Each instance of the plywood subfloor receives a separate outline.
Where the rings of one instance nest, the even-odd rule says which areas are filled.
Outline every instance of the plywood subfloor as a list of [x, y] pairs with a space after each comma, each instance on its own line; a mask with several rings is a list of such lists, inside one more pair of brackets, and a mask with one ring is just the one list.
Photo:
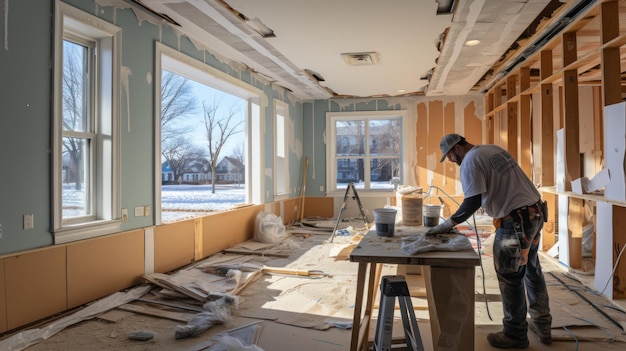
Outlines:
[[[353, 309], [357, 265], [334, 255], [359, 237], [335, 237], [333, 243], [328, 242], [329, 235], [314, 233], [308, 236], [293, 236], [288, 244], [292, 253], [289, 258], [256, 256], [252, 258], [256, 263], [274, 267], [285, 266], [294, 269], [323, 271], [330, 275], [317, 279], [265, 273], [239, 293], [239, 304], [233, 320], [224, 325], [217, 325], [196, 337], [178, 340], [174, 339], [174, 330], [182, 322], [134, 313], [118, 315], [114, 318], [92, 319], [67, 328], [48, 339], [28, 348], [29, 351], [134, 350], [200, 350], [199, 345], [207, 344], [212, 336], [255, 321], [260, 325], [257, 345], [267, 351], [297, 350], [304, 351], [348, 350], [351, 333], [350, 329], [341, 329], [342, 323], [351, 322]], [[572, 289], [584, 291], [586, 286], [563, 274], [565, 270], [555, 260], [542, 256], [542, 263], [549, 283], [552, 308], [557, 325], [581, 324], [580, 316], [603, 328], [589, 327], [575, 332], [597, 341], [579, 341], [578, 350], [623, 350], [626, 346], [622, 341], [605, 342], [608, 330], [617, 340], [624, 340], [624, 335], [586, 301], [580, 298]], [[476, 271], [475, 350], [496, 350], [487, 344], [486, 334], [501, 330], [502, 311], [491, 256], [483, 256], [483, 269], [479, 266]], [[530, 333], [530, 350], [575, 350], [577, 342], [563, 329], [554, 329], [555, 341], [549, 348], [541, 343]], [[432, 349], [425, 299], [418, 296], [412, 299], [426, 351]], [[155, 339], [148, 341], [131, 341], [127, 339], [128, 333], [138, 330], [148, 330], [155, 333]], [[411, 290], [420, 292], [424, 281], [419, 275], [407, 277]], [[598, 306], [617, 305], [601, 296], [591, 296], [589, 301]], [[626, 314], [603, 306], [615, 319], [626, 320]], [[396, 265], [384, 265], [382, 274], [396, 274]], [[401, 330], [394, 327], [394, 335], [401, 337]], [[374, 335], [375, 319], [369, 336]], [[224, 254], [218, 254], [221, 261], [225, 259]], [[483, 295], [483, 281], [486, 295]]]

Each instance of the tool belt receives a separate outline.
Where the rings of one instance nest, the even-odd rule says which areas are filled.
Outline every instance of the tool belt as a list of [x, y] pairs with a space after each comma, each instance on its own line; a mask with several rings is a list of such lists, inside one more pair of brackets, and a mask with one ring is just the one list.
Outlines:
[[538, 218], [543, 214], [543, 221], [546, 222], [547, 220], [547, 209], [546, 202], [540, 200], [536, 203], [532, 205], [523, 207], [516, 209], [512, 210], [509, 214], [501, 218], [497, 218], [493, 220], [494, 227], [498, 228], [505, 222], [517, 219], [525, 220], [526, 219], [531, 222]]

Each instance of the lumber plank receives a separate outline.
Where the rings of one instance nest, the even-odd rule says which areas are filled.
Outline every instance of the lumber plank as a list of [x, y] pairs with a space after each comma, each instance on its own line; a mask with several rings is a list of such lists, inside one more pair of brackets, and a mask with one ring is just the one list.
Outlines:
[[194, 315], [192, 314], [180, 312], [166, 311], [147, 306], [142, 306], [130, 304], [124, 304], [115, 308], [126, 311], [157, 317], [169, 319], [176, 321], [187, 323], [192, 319]]

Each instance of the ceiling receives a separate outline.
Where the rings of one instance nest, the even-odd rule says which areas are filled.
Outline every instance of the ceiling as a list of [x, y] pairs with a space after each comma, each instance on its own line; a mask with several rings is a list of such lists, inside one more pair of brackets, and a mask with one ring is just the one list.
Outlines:
[[[418, 95], [436, 96], [443, 95], [464, 95], [476, 90], [476, 85], [504, 55], [520, 37], [532, 35], [533, 23], [551, 13], [562, 2], [555, 0], [399, 0], [387, 1], [365, 0], [140, 0], [143, 6], [180, 25], [181, 31], [220, 56], [243, 64], [303, 99], [325, 99], [335, 97], [376, 97]], [[437, 14], [439, 4], [443, 8], [452, 6], [454, 13]], [[465, 42], [470, 39], [481, 40], [477, 46], [466, 46]]]

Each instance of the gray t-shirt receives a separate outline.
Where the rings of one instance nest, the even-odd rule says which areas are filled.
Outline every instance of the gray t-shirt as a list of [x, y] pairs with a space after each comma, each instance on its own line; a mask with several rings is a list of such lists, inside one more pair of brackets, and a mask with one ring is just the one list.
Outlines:
[[460, 166], [460, 175], [463, 191], [466, 198], [481, 194], [482, 206], [488, 215], [494, 218], [502, 218], [515, 209], [534, 204], [540, 200], [540, 195], [538, 191], [513, 158], [506, 150], [496, 145], [476, 145], [466, 154]]

